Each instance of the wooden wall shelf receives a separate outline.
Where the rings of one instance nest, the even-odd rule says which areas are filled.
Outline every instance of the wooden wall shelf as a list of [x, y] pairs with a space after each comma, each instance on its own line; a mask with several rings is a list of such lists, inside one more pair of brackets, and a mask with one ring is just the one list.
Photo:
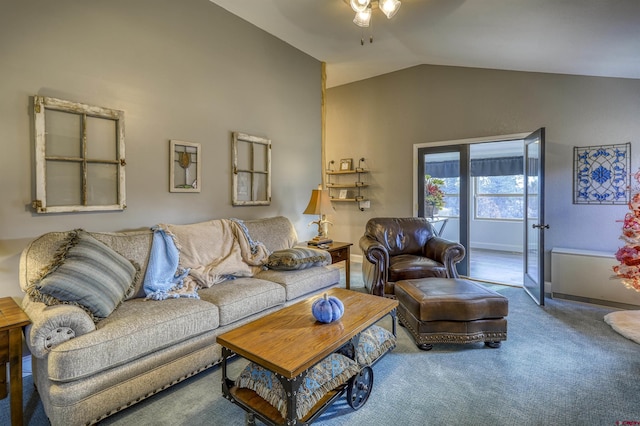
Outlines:
[[[365, 198], [362, 192], [369, 184], [363, 181], [363, 176], [369, 173], [370, 171], [361, 166], [365, 159], [360, 157], [358, 167], [348, 170], [333, 170], [336, 161], [331, 160], [328, 165], [326, 172], [326, 186], [329, 191], [331, 201], [342, 202], [357, 202], [360, 210], [364, 212], [364, 208], [362, 208], [360, 202], [365, 201]], [[341, 160], [340, 164], [342, 165], [344, 161], [353, 162], [350, 160]]]

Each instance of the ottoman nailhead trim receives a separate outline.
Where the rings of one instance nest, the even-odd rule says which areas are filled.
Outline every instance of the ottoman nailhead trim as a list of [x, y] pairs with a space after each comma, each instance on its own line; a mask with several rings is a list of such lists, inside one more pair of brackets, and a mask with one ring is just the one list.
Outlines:
[[507, 340], [507, 332], [478, 332], [471, 335], [445, 334], [432, 334], [425, 336], [420, 334], [407, 322], [402, 313], [399, 310], [397, 314], [400, 320], [410, 332], [416, 344], [450, 343], [456, 343], [461, 344], [491, 341], [502, 341]]

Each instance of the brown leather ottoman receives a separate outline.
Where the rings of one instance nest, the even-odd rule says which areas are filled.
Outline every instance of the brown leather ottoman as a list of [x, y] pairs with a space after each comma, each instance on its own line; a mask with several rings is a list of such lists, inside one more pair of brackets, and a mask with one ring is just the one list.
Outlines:
[[398, 317], [413, 337], [418, 347], [424, 350], [431, 350], [433, 343], [465, 343], [484, 342], [488, 347], [496, 348], [500, 346], [500, 342], [507, 339], [507, 321], [504, 317], [508, 315], [508, 299], [500, 294], [472, 281], [464, 279], [434, 278], [425, 278], [395, 282], [395, 296], [399, 302]]

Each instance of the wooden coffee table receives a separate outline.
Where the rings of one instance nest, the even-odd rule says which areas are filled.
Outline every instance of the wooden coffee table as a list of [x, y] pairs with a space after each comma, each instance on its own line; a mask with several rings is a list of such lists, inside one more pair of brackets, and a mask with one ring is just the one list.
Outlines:
[[[345, 392], [344, 386], [328, 393], [311, 411], [304, 419], [296, 419], [296, 392], [308, 370], [353, 339], [357, 339], [360, 333], [388, 314], [392, 317], [392, 332], [396, 336], [396, 313], [397, 301], [368, 294], [337, 288], [333, 288], [325, 293], [339, 298], [345, 306], [345, 313], [341, 319], [329, 324], [323, 324], [316, 321], [311, 312], [311, 305], [320, 295], [287, 307], [223, 334], [217, 337], [217, 342], [223, 346], [222, 355], [223, 395], [241, 407], [248, 413], [248, 421], [253, 421], [253, 415], [268, 424], [308, 424], [314, 420], [336, 399]], [[288, 396], [287, 419], [283, 419], [279, 412], [251, 390], [236, 388], [234, 382], [227, 377], [227, 361], [234, 353], [271, 371], [279, 377]]]

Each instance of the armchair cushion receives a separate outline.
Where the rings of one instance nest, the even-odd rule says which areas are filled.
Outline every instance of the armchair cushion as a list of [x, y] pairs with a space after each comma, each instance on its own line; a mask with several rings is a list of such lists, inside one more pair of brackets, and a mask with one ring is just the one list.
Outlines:
[[447, 278], [447, 271], [443, 264], [427, 257], [407, 254], [390, 257], [389, 272], [389, 281], [395, 282], [403, 280], [431, 277], [438, 277]]

